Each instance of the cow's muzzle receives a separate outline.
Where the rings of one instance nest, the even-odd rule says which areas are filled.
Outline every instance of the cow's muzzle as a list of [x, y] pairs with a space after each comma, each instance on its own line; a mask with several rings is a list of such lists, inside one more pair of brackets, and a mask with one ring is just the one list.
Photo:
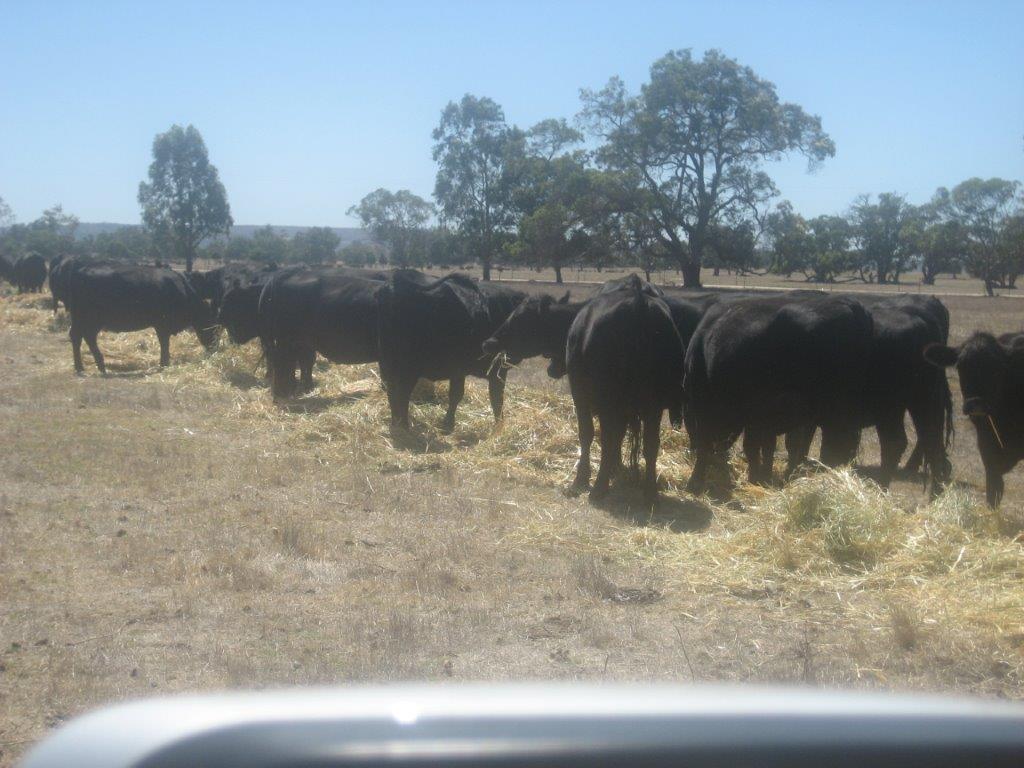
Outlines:
[[988, 415], [988, 411], [982, 398], [977, 397], [973, 397], [965, 400], [963, 404], [963, 413], [969, 417], [984, 417]]

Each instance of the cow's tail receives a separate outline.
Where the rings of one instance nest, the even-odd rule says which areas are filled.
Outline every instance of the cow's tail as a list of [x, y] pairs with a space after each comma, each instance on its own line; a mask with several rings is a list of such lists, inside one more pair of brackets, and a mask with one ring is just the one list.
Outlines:
[[944, 446], [948, 449], [953, 441], [955, 426], [954, 409], [950, 386], [945, 370], [940, 370], [940, 392], [944, 414]]
[[643, 435], [642, 432], [643, 427], [639, 415], [635, 414], [629, 420], [627, 431], [627, 438], [629, 461], [629, 467], [630, 477], [633, 481], [639, 479], [639, 460], [642, 444]]
[[[629, 469], [631, 478], [639, 480], [639, 459], [643, 440], [641, 415], [644, 396], [642, 392], [645, 382], [639, 382], [634, 379], [631, 383], [628, 406], [628, 427]], [[653, 344], [647, 326], [647, 300], [644, 289], [644, 284], [636, 274], [630, 276], [630, 287], [633, 292], [632, 300], [635, 326], [630, 341], [637, 346], [638, 361], [648, 362], [653, 355]], [[636, 369], [632, 376], [644, 375], [643, 369]]]
[[274, 310], [274, 305], [276, 300], [277, 280], [278, 276], [276, 275], [268, 279], [261, 293], [257, 303], [257, 324], [262, 352], [266, 365], [268, 373], [272, 378], [274, 370], [278, 337], [277, 330], [277, 322]]

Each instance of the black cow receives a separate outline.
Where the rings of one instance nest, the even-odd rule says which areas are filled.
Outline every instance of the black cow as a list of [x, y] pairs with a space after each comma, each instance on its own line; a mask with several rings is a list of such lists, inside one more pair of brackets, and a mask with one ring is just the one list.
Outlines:
[[567, 291], [564, 296], [557, 300], [549, 295], [531, 296], [526, 297], [484, 343], [482, 347], [485, 354], [494, 355], [504, 352], [511, 363], [516, 364], [531, 357], [542, 356], [550, 361], [547, 370], [549, 377], [559, 378], [565, 375], [565, 352], [569, 329], [573, 321], [586, 302], [569, 302], [570, 295]]
[[1024, 456], [1024, 333], [1009, 333], [996, 337], [990, 333], [976, 332], [959, 348], [936, 344], [925, 349], [924, 356], [928, 362], [941, 367], [957, 366], [963, 400], [963, 411], [975, 428], [978, 446], [986, 476], [986, 498], [990, 507], [998, 507], [1004, 492], [1004, 477]]
[[233, 288], [257, 283], [264, 284], [270, 275], [277, 271], [277, 266], [273, 264], [259, 265], [231, 263], [207, 271], [187, 273], [187, 278], [200, 297], [210, 302], [215, 310], [219, 308], [225, 294]]
[[62, 302], [68, 308], [68, 294], [71, 277], [76, 270], [86, 266], [103, 266], [116, 267], [120, 262], [103, 259], [96, 259], [84, 256], [72, 256], [70, 257], [57, 257], [51, 262], [49, 272], [49, 286], [53, 301], [53, 310], [55, 314]]
[[[275, 399], [290, 398], [296, 391], [295, 368], [301, 369], [303, 389], [312, 389], [312, 366], [317, 352], [334, 363], [352, 364], [378, 361], [378, 310], [375, 292], [385, 283], [354, 275], [350, 270], [322, 268], [282, 270], [267, 281], [260, 294], [258, 302], [258, 332], [266, 352], [271, 373], [271, 390]], [[245, 324], [230, 316], [238, 307], [230, 307], [226, 321], [232, 326]], [[246, 298], [246, 294], [238, 294], [240, 304]]]
[[[910, 413], [917, 435], [914, 452], [908, 462], [908, 468], [914, 471], [923, 463], [930, 473], [930, 493], [935, 496], [951, 475], [951, 467], [946, 450], [952, 435], [952, 402], [948, 381], [944, 372], [927, 364], [923, 357], [924, 348], [948, 338], [948, 311], [937, 298], [916, 296], [879, 296], [861, 295], [856, 297], [871, 313], [873, 321], [872, 347], [867, 366], [864, 391], [857, 402], [861, 427], [875, 427], [878, 436], [881, 456], [879, 484], [888, 488], [898, 468], [900, 459], [908, 444], [905, 426], [905, 414]], [[811, 437], [792, 435], [787, 438], [787, 446], [810, 447]], [[771, 473], [771, 449], [761, 458]], [[790, 455], [790, 467], [807, 457]]]
[[81, 263], [69, 273], [66, 287], [65, 302], [71, 315], [70, 333], [75, 369], [79, 374], [84, 371], [80, 347], [84, 338], [100, 371], [106, 373], [104, 360], [97, 344], [97, 335], [102, 330], [122, 332], [154, 328], [160, 342], [160, 366], [169, 365], [169, 337], [191, 327], [207, 350], [215, 343], [217, 333], [212, 312], [181, 273], [165, 267]]
[[267, 280], [231, 288], [223, 296], [217, 314], [218, 322], [227, 333], [231, 342], [235, 344], [244, 344], [260, 335], [258, 307], [260, 296], [270, 276]]
[[434, 381], [444, 379], [449, 380], [449, 405], [441, 427], [448, 431], [454, 428], [456, 409], [464, 394], [465, 378], [471, 376], [487, 378], [491, 406], [496, 420], [500, 419], [503, 405], [504, 377], [493, 356], [482, 352], [482, 344], [506, 319], [526, 296], [522, 292], [486, 283], [479, 284], [464, 275], [455, 273], [439, 279], [425, 279], [421, 274], [398, 269], [378, 292], [379, 316], [380, 372], [387, 391], [393, 428], [409, 428], [409, 401], [417, 381], [422, 378]]
[[32, 293], [41, 291], [47, 277], [47, 267], [45, 259], [37, 254], [29, 254], [12, 261], [0, 255], [0, 276], [15, 286], [19, 294], [26, 292]]
[[665, 301], [647, 283], [634, 275], [586, 303], [573, 320], [569, 330], [566, 346], [566, 367], [578, 421], [580, 456], [573, 488], [580, 491], [587, 487], [590, 477], [590, 448], [594, 435], [593, 416], [598, 418], [601, 428], [601, 459], [597, 476], [590, 495], [595, 501], [607, 494], [612, 475], [622, 464], [621, 449], [627, 430], [632, 429], [641, 442], [645, 462], [644, 499], [652, 505], [657, 499], [657, 457], [660, 446], [660, 423], [664, 410], [679, 411], [685, 349]]
[[54, 274], [59, 271], [61, 265], [68, 257], [61, 255], [57, 255], [51, 259], [48, 265], [48, 283], [51, 294], [53, 297], [53, 310], [55, 315], [59, 307], [59, 300], [54, 288]]
[[[565, 347], [570, 324], [588, 301], [570, 302], [568, 293], [556, 300], [548, 295], [533, 296], [526, 298], [484, 344], [484, 351], [493, 354], [505, 352], [513, 363], [539, 355], [549, 360], [548, 373], [554, 379], [565, 375]], [[642, 290], [650, 295], [662, 298], [668, 309], [685, 348], [707, 308], [731, 294], [704, 293], [682, 296], [662, 293], [657, 287], [645, 283]], [[630, 287], [629, 283], [622, 280], [609, 281], [598, 291], [599, 295]]]
[[714, 457], [725, 453], [742, 432], [751, 482], [763, 483], [771, 481], [770, 457], [778, 434], [786, 434], [790, 457], [787, 474], [791, 474], [807, 451], [815, 426], [823, 427], [822, 461], [831, 467], [851, 460], [856, 452], [860, 429], [859, 400], [862, 396], [874, 325], [868, 311], [853, 298], [814, 294], [794, 294], [721, 302], [712, 305], [701, 321], [687, 350], [684, 387], [684, 417], [697, 460], [688, 487], [694, 493], [704, 492], [707, 472]]
[[869, 360], [863, 408], [864, 426], [876, 426], [881, 450], [881, 485], [887, 486], [898, 468], [900, 459], [907, 446], [904, 415], [909, 412], [917, 434], [917, 442], [907, 465], [915, 470], [922, 462], [931, 474], [931, 494], [936, 494], [951, 475], [951, 467], [946, 450], [952, 435], [952, 398], [945, 372], [928, 365], [923, 356], [924, 349], [935, 343], [944, 344], [948, 339], [949, 325], [948, 310], [934, 297], [875, 297], [861, 299], [871, 313], [874, 323], [872, 350]]
[[15, 284], [14, 269], [14, 264], [5, 254], [0, 254], [0, 279], [5, 280], [13, 285]]
[[[948, 309], [937, 297], [909, 294], [882, 296], [861, 294], [857, 297], [875, 316], [875, 339], [882, 339], [889, 345], [902, 345], [904, 352], [899, 365], [890, 373], [872, 364], [869, 374], [875, 381], [875, 391], [883, 391], [889, 377], [889, 385], [898, 387], [906, 394], [905, 405], [911, 416], [917, 435], [915, 446], [905, 465], [906, 472], [917, 472], [923, 464], [931, 471], [934, 491], [936, 481], [940, 482], [950, 473], [945, 451], [953, 436], [953, 406], [948, 380], [943, 372], [922, 370], [920, 366], [922, 348], [931, 343], [948, 344], [950, 319]], [[893, 432], [895, 443], [889, 450], [894, 453], [903, 444], [895, 458], [898, 462], [906, 443], [902, 417], [900, 434]], [[941, 450], [931, 445], [932, 460], [926, 457], [927, 442], [936, 434], [936, 428], [941, 436]], [[892, 328], [886, 329], [886, 320], [894, 310], [912, 318], [911, 322], [898, 318]], [[930, 436], [922, 441], [922, 433]], [[896, 374], [896, 381], [892, 381], [891, 374]]]

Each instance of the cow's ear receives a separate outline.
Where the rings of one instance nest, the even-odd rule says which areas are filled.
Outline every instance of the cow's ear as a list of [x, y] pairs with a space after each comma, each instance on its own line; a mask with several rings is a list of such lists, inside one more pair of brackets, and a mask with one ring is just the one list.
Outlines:
[[959, 351], [955, 348], [936, 343], [932, 343], [925, 347], [923, 354], [926, 361], [937, 367], [943, 368], [952, 366], [957, 362]]
[[570, 297], [570, 291], [567, 290], [565, 294], [560, 298], [557, 301], [558, 304], [568, 304]]

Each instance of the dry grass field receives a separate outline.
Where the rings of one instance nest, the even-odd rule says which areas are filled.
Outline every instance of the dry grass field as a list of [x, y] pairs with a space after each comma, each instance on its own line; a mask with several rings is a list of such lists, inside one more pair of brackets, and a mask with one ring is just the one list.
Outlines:
[[[929, 505], [918, 478], [904, 478], [885, 494], [850, 471], [809, 476], [780, 491], [741, 486], [727, 505], [688, 497], [679, 490], [690, 474], [684, 433], [665, 431], [662, 463], [663, 503], [652, 516], [631, 488], [620, 487], [601, 509], [563, 494], [577, 455], [572, 408], [564, 383], [548, 381], [539, 362], [510, 371], [505, 421], [493, 425], [483, 382], [470, 382], [454, 435], [438, 433], [445, 387], [420, 387], [414, 407], [415, 437], [395, 445], [374, 366], [316, 367], [319, 389], [284, 408], [272, 406], [258, 368], [258, 349], [225, 345], [208, 356], [187, 333], [172, 341], [172, 366], [160, 371], [155, 334], [100, 335], [111, 374], [73, 376], [64, 315], [53, 318], [43, 297], [0, 296], [0, 765], [9, 765], [51, 727], [105, 702], [183, 691], [359, 681], [561, 679], [781, 682], [825, 686], [943, 691], [1018, 698], [1024, 695], [1024, 548], [1018, 535], [1024, 506], [1024, 470], [1008, 476], [1005, 505], [998, 516], [983, 508], [982, 475], [971, 426], [959, 417], [953, 457], [957, 486]], [[949, 298], [956, 341], [976, 328], [1019, 329], [1023, 307], [1015, 299]], [[865, 433], [861, 462], [878, 462], [874, 436]]]

